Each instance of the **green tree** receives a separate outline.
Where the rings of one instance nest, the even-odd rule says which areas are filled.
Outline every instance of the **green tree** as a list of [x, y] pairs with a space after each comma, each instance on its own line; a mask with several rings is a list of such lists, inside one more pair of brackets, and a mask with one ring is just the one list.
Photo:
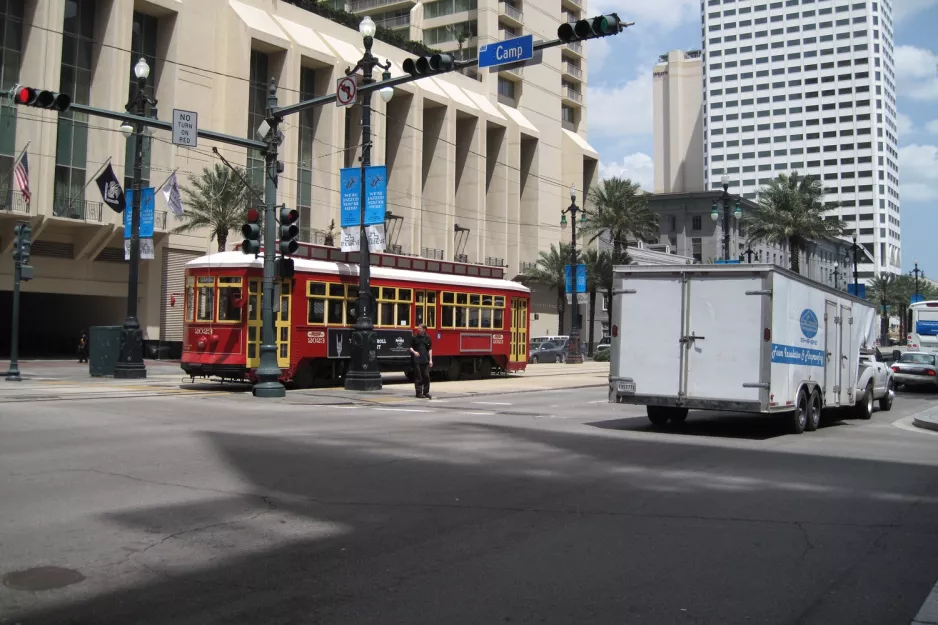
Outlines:
[[587, 287], [589, 307], [589, 316], [588, 343], [587, 356], [593, 356], [595, 333], [595, 308], [596, 296], [602, 282], [602, 272], [604, 268], [604, 262], [600, 253], [595, 249], [588, 249], [582, 255], [582, 261], [586, 267]]
[[834, 240], [844, 233], [844, 224], [838, 219], [826, 219], [823, 201], [823, 188], [819, 180], [794, 173], [790, 175], [782, 174], [761, 188], [757, 208], [748, 212], [743, 219], [750, 241], [763, 241], [788, 245], [791, 269], [800, 274], [800, 254], [808, 241]]
[[888, 336], [888, 308], [896, 306], [898, 290], [898, 286], [895, 274], [887, 273], [883, 273], [872, 279], [867, 285], [867, 299], [878, 306], [881, 317], [881, 326], [880, 330], [881, 338], [881, 345], [886, 345]]
[[592, 187], [587, 194], [587, 203], [592, 207], [586, 211], [587, 219], [583, 229], [583, 234], [589, 237], [590, 243], [601, 237], [609, 236], [614, 250], [618, 251], [626, 247], [629, 238], [645, 242], [656, 242], [659, 237], [658, 216], [648, 208], [645, 194], [641, 190], [639, 185], [628, 179], [614, 177], [605, 179], [598, 185]]
[[625, 250], [613, 250], [601, 252], [597, 272], [599, 277], [600, 285], [606, 299], [607, 311], [610, 327], [613, 322], [613, 280], [614, 268], [618, 266], [631, 264], [632, 260]]
[[242, 182], [246, 177], [245, 170], [237, 168], [237, 175], [223, 164], [215, 164], [213, 168], [204, 168], [201, 176], [192, 180], [191, 185], [182, 187], [185, 209], [185, 222], [172, 230], [174, 234], [187, 233], [204, 228], [210, 229], [210, 240], [216, 240], [218, 252], [224, 252], [230, 230], [239, 231], [246, 220], [248, 205], [261, 203], [256, 190]]
[[556, 292], [558, 317], [558, 334], [563, 334], [564, 320], [566, 303], [565, 296], [565, 265], [570, 263], [572, 250], [570, 244], [561, 243], [559, 249], [555, 245], [551, 244], [549, 251], [541, 251], [535, 265], [527, 270], [521, 277], [521, 281], [526, 284], [536, 283], [544, 285]]

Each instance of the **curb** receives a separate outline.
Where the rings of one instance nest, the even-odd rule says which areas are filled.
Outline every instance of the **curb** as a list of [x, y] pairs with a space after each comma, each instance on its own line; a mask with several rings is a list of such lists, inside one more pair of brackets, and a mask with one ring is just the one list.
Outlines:
[[937, 407], [924, 410], [912, 416], [912, 422], [914, 426], [933, 431], [938, 431], [938, 407]]

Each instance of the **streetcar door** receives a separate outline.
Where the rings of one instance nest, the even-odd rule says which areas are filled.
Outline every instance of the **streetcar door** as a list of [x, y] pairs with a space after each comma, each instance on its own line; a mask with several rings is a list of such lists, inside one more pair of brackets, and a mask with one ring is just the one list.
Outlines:
[[525, 362], [527, 358], [528, 341], [527, 338], [528, 332], [527, 328], [528, 322], [527, 300], [520, 298], [511, 298], [510, 357], [510, 362]]
[[[248, 284], [248, 298], [247, 305], [248, 311], [246, 353], [246, 367], [255, 369], [260, 363], [260, 347], [262, 340], [262, 279], [249, 279]], [[278, 367], [286, 369], [290, 364], [290, 307], [292, 300], [292, 280], [287, 280], [275, 282], [275, 298], [279, 295], [279, 311], [275, 313], [275, 331], [278, 361]]]

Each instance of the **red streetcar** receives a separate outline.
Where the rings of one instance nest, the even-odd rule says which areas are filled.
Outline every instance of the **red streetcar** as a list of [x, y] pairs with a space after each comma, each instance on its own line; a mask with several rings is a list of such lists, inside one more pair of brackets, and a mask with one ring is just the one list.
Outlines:
[[[382, 371], [409, 371], [409, 347], [416, 325], [425, 323], [433, 340], [434, 370], [452, 381], [464, 374], [477, 374], [485, 379], [495, 372], [524, 371], [527, 359], [530, 291], [526, 286], [504, 279], [500, 268], [385, 254], [372, 254], [371, 290], [376, 301], [374, 325], [378, 340], [378, 358]], [[278, 362], [282, 372], [282, 380], [300, 388], [339, 382], [349, 362], [351, 330], [355, 322], [359, 284], [357, 264], [349, 263], [349, 255], [334, 248], [303, 245], [294, 257], [295, 277], [275, 281], [275, 319]], [[261, 303], [263, 260], [237, 251], [213, 254], [190, 261], [186, 266], [185, 327], [181, 367], [189, 376], [255, 381], [260, 358], [261, 332]]]

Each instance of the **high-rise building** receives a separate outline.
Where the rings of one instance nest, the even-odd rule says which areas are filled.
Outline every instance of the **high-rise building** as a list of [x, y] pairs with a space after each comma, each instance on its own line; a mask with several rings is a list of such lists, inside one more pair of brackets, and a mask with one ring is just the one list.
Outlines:
[[675, 51], [662, 55], [653, 69], [654, 193], [672, 193], [704, 191], [702, 74], [703, 64], [701, 51]]
[[781, 173], [797, 172], [822, 180], [830, 216], [842, 219], [875, 261], [860, 264], [860, 278], [869, 278], [881, 272], [900, 272], [900, 217], [892, 8], [890, 0], [709, 0], [701, 3], [705, 56], [704, 91], [706, 188], [720, 189], [723, 174], [731, 176], [730, 191], [754, 199], [760, 186]]
[[[537, 260], [539, 252], [570, 238], [560, 227], [561, 210], [568, 206], [571, 183], [580, 191], [597, 180], [598, 155], [585, 140], [585, 43], [544, 50], [541, 62], [518, 69], [449, 73], [398, 86], [389, 102], [373, 96], [371, 162], [388, 167], [388, 246], [391, 253], [501, 267], [513, 278]], [[158, 100], [158, 118], [168, 121], [174, 108], [197, 112], [199, 128], [253, 139], [264, 115], [268, 85], [275, 78], [281, 106], [334, 92], [339, 78], [362, 57], [364, 46], [355, 19], [317, 2], [259, 0], [106, 0], [33, 0], [0, 3], [0, 32], [11, 33], [0, 46], [0, 69], [6, 88], [16, 83], [68, 93], [75, 102], [121, 112], [136, 88], [132, 67], [143, 56], [150, 66], [147, 93]], [[109, 163], [125, 184], [132, 178], [133, 141], [119, 133], [119, 122], [72, 111], [63, 114], [13, 106], [8, 99], [0, 103], [0, 250], [8, 259], [12, 229], [18, 220], [32, 223], [35, 277], [23, 292], [22, 315], [35, 321], [23, 327], [23, 354], [72, 352], [81, 330], [93, 325], [119, 325], [125, 316], [128, 273], [124, 251], [122, 216], [104, 205], [93, 179]], [[432, 48], [471, 58], [480, 44], [518, 33], [551, 40], [563, 20], [583, 16], [580, 0], [439, 0], [435, 2], [360, 0], [347, 8], [380, 21], [372, 53], [391, 62], [392, 76], [403, 76], [403, 62]], [[324, 245], [339, 222], [340, 168], [359, 165], [362, 110], [358, 104], [343, 109], [332, 104], [285, 118], [277, 201], [299, 209], [302, 241]], [[173, 215], [157, 193], [152, 260], [141, 261], [138, 310], [147, 346], [182, 346], [184, 263], [219, 247], [241, 242], [237, 229], [217, 233], [206, 227], [179, 233], [189, 217]], [[227, 160], [247, 168], [249, 180], [264, 181], [261, 154], [201, 139], [196, 148], [175, 147], [166, 131], [154, 131], [144, 137], [143, 184], [156, 188], [174, 172], [182, 188], [194, 189], [205, 168], [225, 167], [212, 151], [215, 146]], [[543, 287], [531, 307], [543, 327], [556, 326], [556, 296]], [[13, 264], [0, 262], [0, 328], [8, 328]], [[31, 202], [17, 189], [11, 174], [14, 159], [28, 145]], [[0, 355], [7, 349], [9, 334], [0, 333]]]

